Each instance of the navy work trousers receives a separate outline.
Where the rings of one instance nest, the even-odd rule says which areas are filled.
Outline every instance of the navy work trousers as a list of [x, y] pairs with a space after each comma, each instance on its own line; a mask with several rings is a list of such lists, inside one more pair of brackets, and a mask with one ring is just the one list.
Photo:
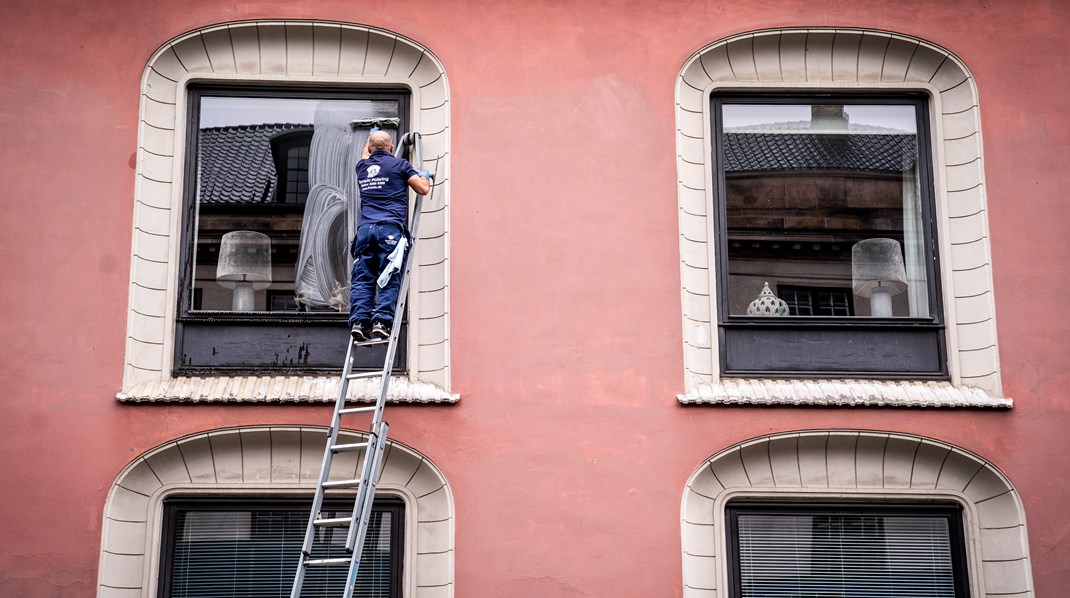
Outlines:
[[392, 324], [404, 263], [400, 272], [395, 272], [383, 288], [377, 287], [377, 280], [389, 261], [389, 257], [405, 234], [401, 227], [392, 223], [360, 224], [350, 252], [354, 260], [351, 277], [349, 325], [353, 325], [360, 321], [381, 321], [389, 327]]

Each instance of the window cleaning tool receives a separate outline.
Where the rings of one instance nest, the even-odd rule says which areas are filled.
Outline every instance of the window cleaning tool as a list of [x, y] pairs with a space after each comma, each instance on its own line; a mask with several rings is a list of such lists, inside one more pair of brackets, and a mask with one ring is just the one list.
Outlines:
[[396, 117], [371, 117], [351, 120], [349, 124], [350, 128], [354, 130], [366, 128], [370, 128], [370, 132], [385, 128], [397, 129], [400, 123], [400, 119]]
[[[300, 598], [305, 575], [309, 567], [348, 566], [348, 571], [343, 598], [353, 598], [366, 535], [369, 527], [375, 491], [381, 473], [389, 426], [383, 419], [383, 414], [406, 301], [412, 260], [406, 260], [401, 276], [400, 286], [395, 312], [395, 323], [387, 340], [376, 339], [360, 342], [350, 340], [340, 380], [338, 397], [335, 404], [320, 472], [290, 598]], [[373, 413], [367, 441], [340, 445], [338, 439], [343, 416], [363, 413]], [[313, 556], [313, 543], [317, 536], [329, 535], [333, 527], [348, 527], [345, 548], [347, 556], [335, 557]], [[346, 407], [349, 381], [359, 379], [378, 379], [379, 393], [374, 406]], [[348, 452], [364, 453], [359, 479], [329, 479], [334, 455]], [[380, 371], [353, 373], [353, 354], [362, 347], [387, 344], [383, 365]], [[326, 490], [339, 491], [355, 491], [353, 510], [347, 517], [330, 518], [322, 512]], [[423, 165], [419, 133], [406, 133], [398, 142], [395, 154], [398, 158], [407, 154], [410, 162], [419, 168]], [[419, 224], [423, 196], [417, 195], [409, 234], [414, 247]], [[360, 126], [390, 126], [390, 120], [396, 126], [399, 119], [375, 119], [375, 123], [360, 121]], [[429, 201], [434, 191], [433, 186], [428, 196]]]

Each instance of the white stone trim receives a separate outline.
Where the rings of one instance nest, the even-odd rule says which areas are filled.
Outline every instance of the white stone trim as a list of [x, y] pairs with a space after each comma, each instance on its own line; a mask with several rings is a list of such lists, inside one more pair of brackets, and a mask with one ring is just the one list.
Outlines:
[[862, 498], [891, 501], [953, 500], [963, 507], [970, 596], [1028, 598], [1034, 595], [1024, 509], [1021, 499], [1013, 485], [993, 464], [961, 448], [922, 437], [895, 433], [862, 431], [805, 431], [764, 436], [730, 447], [707, 459], [690, 477], [682, 497], [681, 524], [684, 598], [715, 598], [728, 595], [728, 564], [726, 560], [725, 506], [729, 499], [740, 497], [853, 499]]
[[[415, 42], [385, 30], [342, 23], [303, 21], [255, 21], [216, 25], [189, 32], [163, 45], [149, 60], [142, 78], [135, 187], [134, 224], [123, 388], [117, 395], [120, 400], [152, 401], [154, 396], [144, 385], [183, 383], [172, 378], [178, 269], [180, 256], [187, 85], [194, 81], [344, 84], [403, 87], [411, 91], [411, 129], [423, 133], [424, 166], [436, 173], [434, 193], [425, 204], [410, 287], [409, 382], [438, 388], [436, 393], [423, 392], [398, 399], [424, 403], [420, 396], [458, 397], [451, 393], [449, 306], [450, 93], [443, 65], [430, 51]], [[256, 385], [258, 377], [224, 377], [216, 387]], [[206, 389], [206, 400], [242, 400]], [[310, 395], [308, 400], [334, 400], [331, 395]]]
[[[340, 376], [258, 376], [190, 377], [180, 376], [163, 380], [139, 384], [118, 394], [117, 398], [124, 402], [268, 402], [336, 402], [340, 385]], [[445, 391], [437, 385], [412, 380], [406, 377], [392, 376], [386, 401], [398, 403], [452, 403], [459, 401], [459, 396]], [[351, 381], [348, 387], [347, 401], [375, 402], [379, 392], [378, 377]]]
[[676, 83], [677, 159], [685, 371], [685, 396], [719, 394], [719, 369], [715, 288], [715, 243], [711, 243], [713, 194], [709, 94], [720, 89], [771, 90], [921, 90], [929, 95], [937, 224], [950, 378], [953, 386], [980, 389], [994, 399], [1002, 397], [995, 317], [977, 86], [968, 68], [949, 51], [921, 40], [897, 34], [861, 29], [776, 29], [737, 35], [711, 44], [692, 55], [682, 67]]
[[1014, 405], [1012, 399], [992, 396], [980, 389], [963, 386], [955, 386], [947, 382], [889, 381], [736, 379], [723, 378], [714, 383], [700, 385], [685, 394], [678, 395], [678, 401], [687, 404], [791, 405], [838, 406], [951, 407], [972, 407], [1009, 408]]
[[[155, 596], [161, 544], [163, 502], [167, 497], [227, 494], [312, 497], [318, 476], [327, 434], [325, 428], [311, 427], [264, 426], [215, 430], [186, 436], [148, 451], [128, 464], [115, 480], [105, 505], [96, 598], [149, 598]], [[400, 497], [406, 507], [404, 595], [453, 597], [454, 573], [454, 507], [451, 491], [442, 473], [426, 456], [395, 441], [388, 444], [377, 495]], [[363, 454], [342, 453], [335, 457], [331, 480], [357, 476]], [[347, 442], [359, 442], [366, 434], [343, 430], [339, 437]]]

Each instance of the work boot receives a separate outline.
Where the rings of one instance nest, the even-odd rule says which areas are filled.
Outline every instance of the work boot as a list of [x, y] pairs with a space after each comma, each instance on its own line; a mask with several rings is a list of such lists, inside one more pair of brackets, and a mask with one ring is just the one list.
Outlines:
[[390, 334], [390, 329], [386, 324], [380, 321], [376, 321], [372, 323], [370, 335], [374, 338], [381, 340], [385, 340], [389, 338]]

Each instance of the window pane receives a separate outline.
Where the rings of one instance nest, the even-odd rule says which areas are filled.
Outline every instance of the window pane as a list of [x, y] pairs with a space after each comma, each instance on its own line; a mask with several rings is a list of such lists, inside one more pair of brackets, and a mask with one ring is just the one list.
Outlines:
[[279, 312], [310, 311], [348, 312], [349, 258], [347, 248], [355, 225], [350, 224], [358, 203], [353, 171], [370, 124], [351, 126], [352, 122], [399, 117], [397, 100], [352, 100], [303, 97], [259, 97], [196, 95], [198, 122], [197, 150], [192, 167], [196, 177], [196, 214], [193, 293], [198, 302], [189, 306], [193, 310]]
[[739, 597], [882, 597], [955, 598], [956, 594], [951, 535], [948, 517], [924, 515], [799, 514], [785, 513], [743, 514], [737, 518], [739, 583]]
[[[249, 509], [175, 506], [173, 514], [173, 546], [165, 547], [165, 556], [170, 555], [170, 573], [165, 587], [170, 589], [169, 598], [256, 598], [289, 597], [294, 579], [298, 555], [308, 520], [308, 510], [276, 508]], [[401, 510], [374, 508], [365, 540], [362, 565], [357, 576], [355, 596], [362, 598], [389, 598], [399, 595], [400, 589], [395, 587], [395, 568], [400, 566], [399, 546], [394, 546], [401, 528], [395, 528], [394, 516]], [[348, 571], [347, 566], [309, 567], [306, 574], [302, 597], [335, 598], [342, 595]], [[347, 556], [344, 546], [348, 527], [319, 529], [313, 545], [313, 558], [331, 558]], [[345, 517], [349, 513], [324, 511], [326, 517]]]
[[728, 314], [747, 315], [749, 306], [760, 297], [766, 284], [775, 295], [778, 288], [790, 289], [785, 300], [794, 305], [790, 315], [839, 316], [930, 317], [928, 273], [931, 248], [926, 245], [925, 213], [918, 169], [918, 116], [915, 104], [800, 104], [722, 103], [721, 108], [721, 166], [724, 177], [724, 216], [727, 231]]

